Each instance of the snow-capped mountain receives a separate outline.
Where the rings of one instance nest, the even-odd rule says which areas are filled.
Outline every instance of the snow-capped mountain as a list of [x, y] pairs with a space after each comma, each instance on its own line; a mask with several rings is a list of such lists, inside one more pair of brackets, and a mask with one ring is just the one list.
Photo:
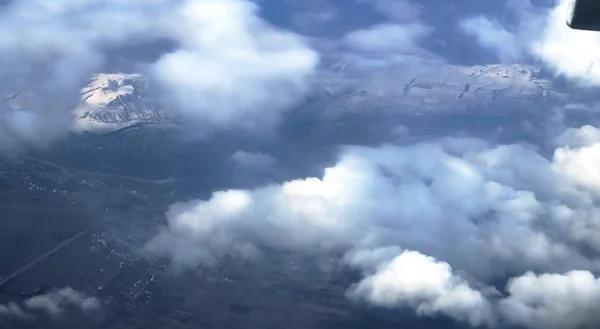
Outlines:
[[405, 115], [416, 114], [428, 114], [452, 111], [452, 112], [483, 111], [494, 108], [493, 104], [508, 104], [515, 103], [530, 104], [543, 102], [557, 96], [550, 80], [539, 78], [539, 71], [533, 67], [524, 65], [502, 65], [468, 66], [450, 65], [436, 66], [430, 69], [416, 68], [405, 66], [390, 68], [375, 73], [371, 71], [368, 78], [356, 71], [351, 64], [333, 66], [336, 71], [321, 82], [321, 90], [326, 96], [310, 105], [315, 108], [327, 108], [321, 112], [322, 118], [334, 119], [346, 113], [397, 112]]
[[[317, 96], [313, 97], [313, 101], [292, 111], [296, 114], [316, 115], [323, 120], [333, 120], [346, 113], [371, 113], [381, 111], [401, 113], [405, 115], [429, 114], [445, 112], [485, 111], [494, 104], [529, 103], [536, 104], [561, 96], [554, 92], [550, 80], [539, 78], [539, 72], [534, 66], [501, 64], [480, 66], [438, 65], [430, 69], [416, 68], [409, 66], [399, 66], [379, 71], [370, 71], [367, 78], [360, 69], [355, 69], [352, 64], [336, 63], [318, 82], [316, 89]], [[148, 91], [148, 84], [140, 74], [98, 74], [92, 80], [89, 85], [82, 89], [82, 102], [73, 112], [76, 118], [75, 131], [113, 130], [137, 123], [173, 121], [177, 114], [160, 106]]]
[[[522, 65], [491, 65], [479, 66], [437, 65], [429, 69], [421, 67], [417, 68], [407, 65], [368, 71], [358, 68], [351, 63], [334, 63], [323, 72], [309, 101], [291, 111], [295, 115], [316, 117], [323, 121], [335, 120], [344, 114], [397, 113], [404, 115], [417, 115], [447, 112], [484, 111], [494, 108], [491, 104], [508, 104], [512, 102], [537, 104], [561, 95], [553, 91], [551, 81], [538, 78], [539, 73], [534, 67]], [[155, 99], [148, 82], [140, 74], [100, 73], [95, 75], [81, 91], [81, 101], [71, 112], [73, 116], [72, 132], [109, 132], [140, 123], [166, 123], [178, 121], [177, 112], [167, 108]], [[19, 100], [28, 94], [22, 93], [5, 98], [6, 105], [14, 109], [19, 109]]]
[[140, 74], [101, 74], [94, 76], [90, 83], [81, 90], [81, 102], [72, 112], [75, 118], [73, 130], [78, 132], [87, 131], [109, 131], [122, 128], [136, 123], [152, 123], [170, 121], [174, 119], [172, 112], [159, 105], [150, 94], [148, 84]]

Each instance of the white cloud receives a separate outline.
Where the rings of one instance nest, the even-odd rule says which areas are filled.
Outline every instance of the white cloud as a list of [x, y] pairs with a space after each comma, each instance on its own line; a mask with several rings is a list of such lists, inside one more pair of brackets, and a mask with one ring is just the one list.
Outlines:
[[425, 26], [418, 24], [403, 26], [405, 25], [384, 24], [371, 27], [366, 29], [353, 31], [347, 34], [343, 40], [344, 49], [341, 53], [341, 59], [362, 68], [385, 68], [391, 65], [397, 64], [422, 66], [443, 63], [441, 59], [432, 53], [421, 47], [422, 37], [427, 34]]
[[483, 16], [468, 17], [459, 23], [466, 33], [477, 38], [481, 45], [496, 52], [501, 60], [508, 61], [518, 61], [528, 57], [533, 57], [539, 59], [556, 73], [583, 83], [596, 85], [600, 84], [600, 34], [596, 32], [573, 30], [566, 25], [568, 0], [560, 0], [555, 7], [550, 9], [532, 6], [528, 1], [520, 3], [508, 1], [509, 7], [517, 18], [518, 24], [510, 27], [501, 25], [492, 18]]
[[585, 83], [600, 84], [600, 44], [600, 36], [597, 32], [573, 30], [569, 28], [566, 24], [568, 4], [568, 0], [562, 0], [558, 6], [551, 10], [546, 18], [544, 28], [541, 32], [538, 39], [534, 40], [530, 45], [530, 49], [533, 54], [541, 59], [548, 65], [558, 73], [567, 77], [579, 80]]
[[388, 246], [372, 249], [353, 249], [343, 255], [343, 262], [354, 268], [359, 269], [366, 273], [369, 273], [375, 270], [380, 264], [387, 263], [393, 260], [397, 255], [401, 254], [403, 250], [397, 246]]
[[600, 163], [600, 143], [594, 143], [594, 144], [577, 148], [563, 147], [556, 150], [554, 155], [555, 159], [554, 165], [557, 171], [561, 172], [579, 185], [589, 189], [600, 189], [600, 173], [596, 166]]
[[354, 31], [345, 36], [345, 40], [346, 44], [356, 50], [366, 52], [399, 53], [408, 53], [421, 51], [418, 45], [419, 40], [430, 33], [430, 29], [423, 25], [415, 23], [416, 24], [382, 24], [373, 26], [369, 28]]
[[146, 74], [164, 92], [162, 96], [190, 119], [200, 123], [206, 128], [253, 127], [274, 122], [282, 111], [309, 89], [307, 79], [317, 64], [319, 56], [309, 48], [299, 36], [270, 26], [257, 17], [258, 6], [243, 0], [126, 1], [102, 1], [98, 0], [64, 1], [18, 0], [0, 9], [0, 63], [4, 69], [0, 76], [0, 96], [4, 98], [16, 93], [23, 92], [34, 96], [26, 97], [21, 110], [25, 114], [16, 116], [4, 105], [0, 110], [0, 148], [11, 148], [50, 141], [63, 135], [71, 123], [70, 111], [79, 100], [79, 88], [92, 74], [103, 68], [108, 49], [128, 46], [133, 43], [167, 38], [175, 42], [178, 48], [162, 56], [155, 62], [143, 66]]
[[90, 297], [83, 293], [76, 291], [68, 287], [62, 289], [50, 292], [46, 294], [32, 297], [26, 300], [24, 304], [28, 308], [32, 310], [41, 310], [52, 316], [58, 316], [65, 312], [64, 306], [74, 306], [85, 312], [93, 311], [99, 309], [101, 305], [99, 300], [94, 297]]
[[560, 135], [556, 142], [559, 146], [563, 146], [575, 148], [579, 148], [593, 145], [600, 142], [600, 130], [594, 127], [589, 125], [585, 125], [578, 129], [572, 128], [566, 129], [564, 133]]
[[172, 19], [171, 28], [177, 39], [183, 44], [182, 49], [164, 56], [149, 69], [151, 75], [168, 91], [170, 97], [175, 97], [179, 109], [193, 119], [197, 118], [211, 126], [222, 127], [245, 127], [251, 124], [271, 123], [278, 118], [279, 111], [293, 104], [297, 97], [308, 90], [307, 79], [317, 64], [318, 55], [306, 46], [299, 36], [272, 28], [257, 16], [258, 7], [250, 2], [227, 0], [206, 0], [202, 1], [190, 1], [176, 10]]
[[371, 5], [382, 14], [387, 17], [385, 21], [368, 27], [355, 30], [348, 33], [342, 38], [341, 43], [345, 59], [364, 66], [385, 66], [396, 63], [427, 64], [442, 62], [440, 58], [423, 47], [423, 42], [434, 32], [433, 28], [422, 22], [420, 14], [423, 7], [409, 1], [393, 1], [385, 0], [369, 1], [357, 0]]
[[[460, 268], [477, 271], [487, 268], [491, 274], [500, 269], [522, 270], [533, 264], [543, 269], [553, 268], [560, 264], [591, 265], [563, 240], [553, 241], [549, 233], [537, 230], [538, 221], [549, 214], [554, 216], [556, 229], [563, 229], [569, 217], [561, 209], [578, 209], [592, 212], [596, 209], [586, 201], [595, 191], [591, 188], [585, 195], [577, 188], [582, 184], [560, 165], [564, 160], [558, 148], [555, 162], [548, 161], [532, 151], [516, 145], [485, 148], [469, 140], [447, 140], [443, 146], [426, 143], [408, 147], [350, 148], [335, 167], [327, 168], [323, 177], [291, 181], [250, 191], [238, 190], [218, 192], [209, 200], [176, 205], [167, 213], [171, 232], [201, 244], [211, 244], [206, 250], [220, 253], [231, 246], [241, 246], [265, 240], [277, 247], [333, 249], [355, 247], [377, 247], [397, 245], [421, 251], [454, 263], [460, 263]], [[480, 253], [476, 265], [457, 255], [465, 252]], [[581, 235], [575, 231], [564, 231], [572, 240]]]
[[[448, 284], [439, 294], [416, 303], [402, 286], [392, 286], [382, 305], [391, 304], [395, 297], [399, 306], [404, 302], [418, 309], [422, 302], [430, 314], [439, 312], [477, 324], [490, 316], [482, 314], [484, 302], [476, 292], [494, 279], [529, 271], [563, 273], [575, 268], [592, 271], [600, 269], [598, 259], [589, 255], [600, 254], [600, 225], [597, 218], [600, 213], [596, 201], [600, 195], [594, 180], [600, 171], [595, 154], [596, 139], [588, 138], [587, 145], [558, 147], [553, 158], [547, 160], [532, 149], [517, 145], [492, 145], [477, 139], [446, 139], [409, 146], [349, 147], [335, 166], [326, 169], [323, 176], [295, 180], [252, 190], [236, 190], [217, 192], [209, 199], [174, 205], [167, 214], [168, 227], [148, 245], [148, 250], [171, 257], [176, 264], [186, 266], [215, 262], [226, 253], [250, 258], [260, 255], [261, 246], [327, 255], [345, 253], [341, 261], [364, 273], [363, 297], [385, 289], [377, 287], [388, 278], [409, 275], [397, 270], [405, 261], [402, 250], [411, 250], [436, 258], [419, 263], [425, 269], [442, 269]], [[573, 136], [595, 136], [600, 133], [597, 128], [585, 127], [578, 133], [569, 130], [560, 140], [577, 141]], [[450, 303], [458, 309], [441, 308], [449, 298], [467, 298], [464, 303]], [[477, 315], [468, 311], [466, 305], [474, 305]], [[565, 166], [566, 163], [578, 163], [578, 167]], [[492, 305], [497, 297], [490, 297]]]
[[44, 294], [35, 296], [27, 299], [20, 305], [13, 303], [9, 303], [5, 305], [0, 305], [0, 324], [3, 319], [12, 318], [19, 320], [35, 320], [37, 312], [42, 312], [53, 317], [60, 317], [69, 309], [75, 308], [85, 313], [96, 311], [101, 308], [101, 303], [97, 298], [88, 296], [84, 293], [80, 292], [68, 287], [60, 289], [54, 290]]
[[467, 282], [458, 276], [454, 275], [451, 268], [447, 263], [439, 262], [432, 258], [414, 251], [405, 251], [389, 262], [379, 265], [375, 273], [367, 276], [349, 290], [349, 297], [355, 299], [363, 299], [374, 305], [388, 307], [394, 307], [411, 306], [420, 315], [434, 316], [440, 313], [448, 315], [456, 319], [467, 322], [474, 326], [493, 323], [491, 304], [482, 293], [471, 288]]
[[477, 16], [460, 21], [460, 27], [467, 33], [476, 37], [478, 42], [483, 46], [489, 48], [497, 53], [499, 58], [504, 62], [512, 63], [517, 61], [523, 57], [523, 51], [516, 36], [512, 33], [508, 31], [499, 23], [482, 16]]
[[540, 329], [589, 328], [597, 324], [600, 318], [597, 308], [600, 303], [600, 279], [594, 277], [589, 271], [572, 271], [563, 275], [555, 274], [546, 274], [536, 275], [530, 272], [510, 281], [507, 288], [510, 296], [500, 302], [500, 310], [509, 321], [529, 328]]
[[44, 144], [62, 136], [66, 131], [70, 122], [69, 110], [79, 99], [79, 86], [96, 70], [103, 66], [104, 58], [101, 48], [108, 44], [121, 41], [148, 27], [149, 23], [136, 19], [143, 13], [134, 5], [122, 6], [113, 2], [100, 2], [95, 0], [71, 1], [55, 1], [50, 4], [45, 1], [21, 0], [12, 2], [0, 10], [0, 63], [3, 68], [0, 78], [0, 97], [4, 98], [16, 93], [34, 94], [36, 97], [24, 97], [20, 103], [22, 114], [16, 114], [5, 105], [0, 108], [0, 149], [11, 149], [30, 144]]

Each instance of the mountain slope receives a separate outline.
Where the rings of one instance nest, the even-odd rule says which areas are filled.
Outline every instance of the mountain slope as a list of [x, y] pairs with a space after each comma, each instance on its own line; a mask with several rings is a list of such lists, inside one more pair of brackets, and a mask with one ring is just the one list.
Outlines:
[[560, 95], [553, 91], [551, 81], [537, 78], [538, 72], [534, 67], [522, 65], [496, 65], [474, 66], [444, 65], [428, 69], [399, 66], [379, 72], [368, 72], [372, 76], [366, 77], [361, 74], [353, 73], [352, 65], [338, 65], [336, 73], [321, 81], [320, 90], [324, 96], [310, 105], [318, 111], [323, 119], [333, 120], [346, 113], [393, 112], [405, 115], [417, 115], [452, 112], [483, 111], [497, 110], [496, 104], [540, 104]]
[[85, 131], [109, 131], [122, 128], [134, 124], [164, 122], [173, 120], [174, 116], [158, 104], [150, 95], [147, 83], [140, 74], [97, 74], [81, 92], [81, 103], [72, 111], [75, 118], [73, 130], [78, 132]]
[[[523, 65], [492, 65], [476, 66], [440, 65], [430, 68], [415, 68], [408, 65], [400, 65], [379, 70], [372, 69], [364, 70], [351, 63], [334, 63], [323, 70], [316, 84], [314, 92], [305, 103], [289, 112], [293, 116], [310, 117], [322, 122], [335, 121], [347, 114], [367, 115], [384, 113], [388, 114], [419, 115], [454, 112], [461, 113], [472, 111], [498, 111], [498, 105], [523, 104], [542, 105], [558, 97], [566, 97], [553, 90], [551, 81], [537, 78], [538, 72], [534, 67]], [[110, 73], [100, 73], [95, 75], [81, 91], [81, 101], [71, 112], [73, 116], [72, 132], [110, 132], [140, 123], [166, 123], [178, 121], [177, 113], [158, 102], [144, 77], [138, 74]], [[29, 96], [26, 92], [5, 97], [5, 105], [15, 110], [19, 109], [20, 100]]]

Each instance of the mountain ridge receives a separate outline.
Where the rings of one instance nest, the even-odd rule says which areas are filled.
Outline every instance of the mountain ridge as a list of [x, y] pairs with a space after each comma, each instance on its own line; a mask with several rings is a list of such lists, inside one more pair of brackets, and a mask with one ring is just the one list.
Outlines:
[[[418, 115], [440, 113], [451, 111], [485, 111], [494, 103], [537, 103], [567, 96], [554, 91], [551, 80], [538, 77], [539, 70], [532, 66], [517, 64], [499, 64], [468, 66], [446, 64], [429, 68], [416, 68], [406, 65], [400, 65], [379, 71], [371, 71], [365, 78], [364, 71], [352, 63], [335, 63], [324, 70], [317, 81], [311, 101], [291, 110], [291, 115], [297, 115], [304, 112], [308, 115], [315, 115], [321, 120], [332, 121], [347, 113], [395, 112], [404, 115]], [[141, 74], [121, 73], [98, 73], [93, 76], [81, 90], [81, 101], [71, 112], [73, 118], [72, 131], [77, 133], [88, 132], [102, 133], [115, 131], [135, 125], [154, 123], [173, 123], [182, 121], [177, 112], [155, 99], [149, 83]], [[21, 97], [28, 97], [24, 92], [4, 98], [4, 103], [14, 110], [19, 110], [18, 102]]]

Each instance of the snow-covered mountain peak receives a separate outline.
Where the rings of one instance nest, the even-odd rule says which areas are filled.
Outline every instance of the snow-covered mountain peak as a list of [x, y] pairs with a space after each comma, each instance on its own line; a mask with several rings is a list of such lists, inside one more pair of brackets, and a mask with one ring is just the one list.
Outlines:
[[111, 73], [101, 73], [95, 75], [88, 84], [81, 91], [82, 102], [72, 111], [75, 117], [74, 131], [102, 131], [119, 129], [133, 124], [145, 122], [162, 122], [168, 119], [165, 111], [149, 95], [147, 82], [141, 74]]
[[121, 96], [133, 94], [137, 92], [139, 93], [145, 84], [143, 77], [139, 74], [112, 73], [108, 74], [101, 73], [94, 76], [90, 83], [81, 90], [82, 99], [86, 104], [98, 106], [106, 105]]

